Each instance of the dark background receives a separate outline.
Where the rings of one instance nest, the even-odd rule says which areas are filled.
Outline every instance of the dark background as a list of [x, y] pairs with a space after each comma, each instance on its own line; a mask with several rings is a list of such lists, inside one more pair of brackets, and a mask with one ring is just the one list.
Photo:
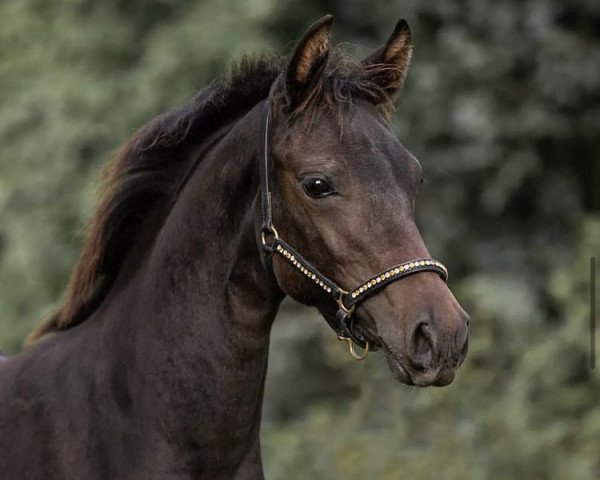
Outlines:
[[135, 129], [162, 111], [181, 104], [205, 83], [220, 76], [244, 51], [289, 49], [309, 24], [327, 12], [335, 14], [333, 41], [362, 57], [385, 40], [401, 16], [412, 25], [415, 47], [414, 60], [393, 121], [400, 140], [422, 161], [427, 181], [417, 203], [419, 223], [431, 253], [449, 266], [451, 286], [472, 317], [471, 352], [453, 385], [442, 389], [414, 390], [394, 382], [379, 354], [360, 364], [353, 362], [316, 313], [287, 302], [275, 325], [264, 413], [263, 441], [267, 478], [272, 479], [597, 479], [600, 471], [600, 382], [598, 372], [589, 367], [589, 258], [600, 255], [600, 48], [600, 1], [518, 0], [425, 1], [191, 0], [3, 0], [0, 7], [0, 346], [8, 353], [18, 352], [24, 337], [59, 302], [82, 241], [80, 232], [94, 205], [94, 180], [103, 162]]

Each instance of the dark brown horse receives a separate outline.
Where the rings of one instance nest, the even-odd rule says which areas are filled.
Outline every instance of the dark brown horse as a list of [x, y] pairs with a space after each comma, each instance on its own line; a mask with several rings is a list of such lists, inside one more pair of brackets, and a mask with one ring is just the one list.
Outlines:
[[[244, 60], [227, 81], [202, 90], [189, 104], [146, 125], [125, 146], [106, 170], [107, 187], [90, 225], [84, 250], [71, 278], [64, 306], [31, 337], [48, 336], [0, 365], [0, 479], [7, 480], [92, 479], [259, 479], [263, 477], [258, 439], [271, 324], [285, 295], [318, 308], [329, 322], [352, 319], [349, 333], [383, 350], [395, 378], [405, 383], [421, 386], [450, 384], [466, 352], [468, 319], [446, 285], [444, 269], [429, 257], [413, 218], [413, 206], [422, 176], [419, 164], [392, 134], [387, 115], [404, 80], [412, 49], [408, 25], [401, 20], [387, 43], [362, 62], [353, 62], [328, 45], [331, 17], [325, 17], [308, 29], [289, 61], [261, 57]], [[259, 165], [265, 158], [271, 196], [266, 196]], [[311, 264], [276, 247], [290, 244]], [[272, 219], [265, 224], [261, 204], [272, 207]], [[345, 294], [336, 285], [357, 291]]]

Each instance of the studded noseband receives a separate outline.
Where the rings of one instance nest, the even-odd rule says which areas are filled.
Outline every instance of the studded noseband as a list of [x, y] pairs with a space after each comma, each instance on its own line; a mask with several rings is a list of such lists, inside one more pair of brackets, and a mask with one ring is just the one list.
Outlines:
[[[370, 296], [380, 291], [391, 283], [413, 274], [426, 271], [437, 273], [446, 282], [448, 277], [448, 272], [445, 266], [439, 261], [429, 258], [414, 259], [394, 266], [372, 277], [352, 290], [346, 290], [320, 272], [318, 268], [280, 237], [278, 232], [273, 224], [272, 217], [271, 192], [269, 186], [269, 139], [270, 99], [267, 99], [263, 107], [261, 126], [261, 136], [262, 140], [259, 159], [261, 188], [261, 212], [262, 216], [261, 237], [262, 246], [269, 259], [275, 254], [279, 255], [337, 302], [338, 308], [334, 318], [326, 318], [327, 322], [335, 332], [340, 340], [347, 340], [352, 357], [358, 360], [364, 359], [373, 348], [365, 337], [355, 330], [353, 319], [353, 313], [357, 305]], [[353, 342], [363, 348], [364, 352], [361, 356], [355, 352]]]

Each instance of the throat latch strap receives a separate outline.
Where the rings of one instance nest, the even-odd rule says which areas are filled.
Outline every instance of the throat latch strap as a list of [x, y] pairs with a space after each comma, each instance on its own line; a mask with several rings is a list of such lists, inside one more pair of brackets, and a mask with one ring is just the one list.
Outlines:
[[269, 159], [268, 148], [268, 140], [270, 113], [269, 104], [270, 100], [268, 98], [263, 107], [263, 120], [261, 123], [261, 136], [262, 142], [260, 146], [259, 163], [261, 190], [261, 210], [262, 222], [261, 231], [263, 235], [274, 233], [272, 218], [271, 193], [269, 182], [268, 163]]

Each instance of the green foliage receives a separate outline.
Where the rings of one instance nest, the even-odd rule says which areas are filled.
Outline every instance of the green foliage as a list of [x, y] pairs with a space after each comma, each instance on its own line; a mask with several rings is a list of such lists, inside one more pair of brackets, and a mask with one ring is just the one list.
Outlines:
[[287, 0], [175, 1], [8, 0], [0, 4], [0, 346], [8, 352], [19, 351], [23, 337], [60, 298], [80, 246], [79, 232], [93, 205], [94, 180], [103, 162], [141, 123], [185, 100], [244, 51], [288, 47], [309, 23], [328, 11], [335, 14], [334, 42], [353, 41], [360, 56], [385, 40], [398, 17], [405, 16], [414, 30], [415, 58], [393, 122], [400, 137], [422, 162], [427, 180], [417, 205], [419, 223], [431, 252], [450, 266], [451, 286], [472, 317], [471, 350], [455, 383], [443, 389], [415, 390], [395, 384], [378, 354], [363, 364], [353, 364], [315, 313], [287, 303], [275, 326], [264, 416], [263, 444], [268, 479], [340, 478], [423, 479], [596, 479], [600, 470], [600, 379], [588, 366], [588, 257], [600, 257], [600, 164], [596, 156], [600, 146], [600, 52], [597, 47], [600, 28], [600, 4], [593, 2], [467, 0], [335, 2]]

